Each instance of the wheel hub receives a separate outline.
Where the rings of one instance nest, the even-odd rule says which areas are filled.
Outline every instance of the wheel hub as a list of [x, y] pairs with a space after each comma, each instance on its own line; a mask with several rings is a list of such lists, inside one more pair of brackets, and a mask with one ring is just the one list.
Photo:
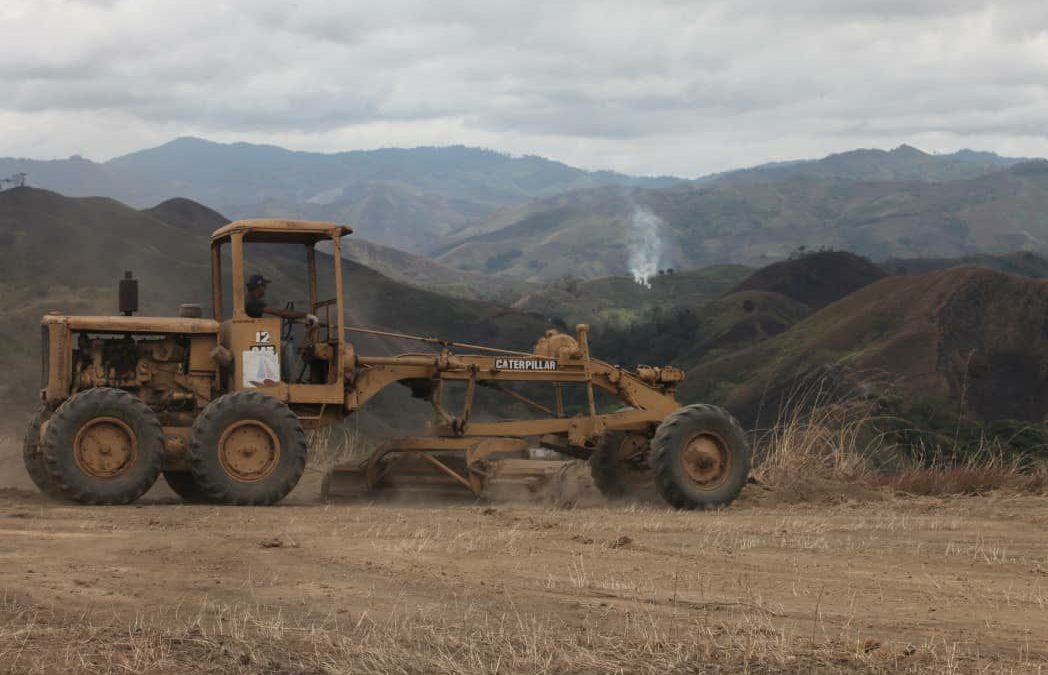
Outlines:
[[74, 455], [77, 466], [85, 473], [99, 479], [112, 479], [125, 474], [133, 465], [137, 456], [137, 440], [134, 432], [128, 424], [121, 420], [113, 417], [101, 417], [91, 420], [79, 430], [74, 440]]
[[710, 433], [704, 433], [694, 436], [681, 454], [681, 461], [685, 474], [694, 482], [705, 487], [713, 487], [723, 482], [727, 477], [730, 459], [725, 444], [720, 437]]
[[229, 426], [220, 438], [218, 452], [220, 461], [224, 471], [232, 478], [240, 482], [255, 482], [263, 480], [273, 473], [279, 463], [281, 450], [279, 441], [271, 428], [264, 423], [256, 420], [243, 420]]

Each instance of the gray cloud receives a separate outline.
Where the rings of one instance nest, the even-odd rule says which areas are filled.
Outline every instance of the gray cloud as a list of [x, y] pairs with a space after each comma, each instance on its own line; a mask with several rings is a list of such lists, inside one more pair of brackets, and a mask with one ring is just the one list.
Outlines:
[[391, 0], [345, 3], [312, 0], [230, 3], [189, 0], [9, 0], [0, 11], [0, 155], [63, 156], [76, 152], [101, 159], [185, 134], [283, 144], [296, 148], [327, 151], [389, 145], [467, 143], [513, 152], [543, 154], [591, 168], [692, 175], [769, 160], [810, 156], [862, 146], [890, 146], [906, 142], [941, 152], [969, 146], [1016, 154], [1048, 154], [1048, 8], [1041, 2], [986, 3], [967, 0], [804, 0], [788, 3], [760, 0], [633, 2], [440, 2]]

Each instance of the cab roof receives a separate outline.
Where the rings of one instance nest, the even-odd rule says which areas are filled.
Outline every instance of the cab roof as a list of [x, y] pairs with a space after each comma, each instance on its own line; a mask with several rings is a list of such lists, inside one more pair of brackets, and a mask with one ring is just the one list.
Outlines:
[[266, 242], [279, 242], [310, 243], [323, 239], [346, 236], [354, 231], [348, 226], [329, 222], [281, 219], [249, 219], [234, 221], [214, 231], [211, 237], [212, 242], [225, 239], [235, 233], [243, 233], [247, 241]]

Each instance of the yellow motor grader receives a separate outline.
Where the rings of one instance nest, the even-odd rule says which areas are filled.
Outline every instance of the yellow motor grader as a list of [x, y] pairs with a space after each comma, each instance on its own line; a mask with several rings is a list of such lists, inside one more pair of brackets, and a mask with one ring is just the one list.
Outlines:
[[[673, 394], [684, 373], [672, 367], [640, 367], [632, 371], [592, 358], [585, 324], [573, 336], [549, 330], [530, 351], [515, 351], [345, 326], [341, 241], [352, 229], [331, 223], [268, 219], [234, 221], [211, 236], [211, 318], [203, 318], [199, 305], [184, 305], [180, 317], [137, 317], [137, 284], [130, 276], [120, 282], [120, 315], [99, 317], [49, 314], [42, 318], [42, 407], [31, 421], [24, 442], [24, 462], [33, 481], [47, 496], [89, 504], [127, 504], [142, 496], [162, 473], [170, 487], [188, 502], [248, 505], [271, 504], [283, 499], [301, 479], [307, 459], [306, 429], [339, 423], [388, 386], [398, 382], [432, 405], [434, 419], [423, 435], [386, 441], [360, 462], [335, 468], [334, 477], [354, 473], [368, 489], [381, 489], [400, 460], [410, 459], [473, 495], [481, 495], [498, 462], [541, 446], [590, 461], [596, 485], [609, 497], [627, 496], [640, 487], [650, 488], [672, 506], [685, 509], [721, 506], [733, 501], [749, 475], [751, 453], [739, 424], [723, 409], [707, 405], [678, 406]], [[259, 243], [304, 249], [310, 320], [293, 355], [301, 367], [289, 368], [288, 335], [279, 317], [250, 317], [245, 310], [245, 245]], [[392, 356], [358, 355], [346, 335], [383, 335], [424, 345], [420, 351]], [[473, 418], [479, 392], [503, 396], [534, 413], [528, 419]], [[318, 266], [331, 266], [332, 297], [319, 297]], [[622, 403], [610, 410], [596, 402], [601, 391]], [[565, 391], [574, 386], [576, 411], [569, 411]]]

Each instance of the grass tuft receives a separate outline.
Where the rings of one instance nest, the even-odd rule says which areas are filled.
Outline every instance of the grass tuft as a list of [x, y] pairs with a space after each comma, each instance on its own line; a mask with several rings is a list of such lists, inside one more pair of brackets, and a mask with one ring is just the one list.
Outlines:
[[838, 371], [828, 371], [823, 375], [798, 385], [784, 401], [772, 426], [758, 435], [755, 444], [755, 480], [766, 487], [791, 489], [799, 483], [818, 481], [832, 481], [877, 488], [888, 488], [898, 493], [926, 496], [977, 495], [1000, 489], [1041, 494], [1048, 490], [1048, 463], [1036, 464], [1026, 455], [1009, 452], [996, 437], [982, 437], [975, 449], [961, 455], [949, 448], [914, 448], [893, 442], [894, 434], [881, 432], [885, 421], [898, 422], [879, 414], [878, 400], [869, 393], [884, 388], [885, 383], [867, 381], [858, 385], [843, 385]]

